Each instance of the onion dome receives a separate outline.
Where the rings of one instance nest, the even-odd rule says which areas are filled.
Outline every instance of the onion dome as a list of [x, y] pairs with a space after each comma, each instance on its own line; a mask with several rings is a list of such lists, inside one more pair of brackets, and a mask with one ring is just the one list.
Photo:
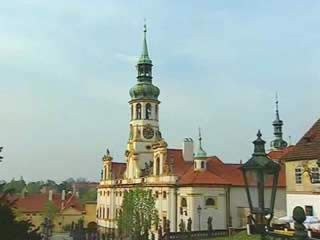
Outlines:
[[151, 83], [139, 83], [130, 89], [130, 92], [129, 92], [132, 99], [132, 100], [141, 99], [147, 99], [158, 100], [158, 96], [160, 95], [160, 91], [158, 87], [155, 86]]

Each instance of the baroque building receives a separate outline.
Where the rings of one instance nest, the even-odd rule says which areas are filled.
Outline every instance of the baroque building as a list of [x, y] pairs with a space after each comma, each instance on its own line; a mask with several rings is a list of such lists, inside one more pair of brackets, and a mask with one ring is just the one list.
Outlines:
[[301, 138], [296, 145], [280, 159], [285, 162], [286, 168], [287, 192], [287, 212], [290, 217], [295, 206], [300, 206], [304, 208], [307, 216], [315, 216], [320, 218], [320, 208], [319, 204], [320, 198], [320, 161], [319, 163], [320, 155], [320, 118], [313, 125]]
[[[213, 229], [225, 229], [231, 226], [240, 227], [246, 224], [248, 209], [248, 202], [246, 198], [245, 186], [239, 164], [230, 164], [224, 163], [216, 156], [208, 156], [203, 147], [201, 134], [199, 129], [199, 140], [197, 149], [194, 153], [194, 141], [190, 138], [185, 138], [182, 144], [182, 149], [170, 149], [161, 133], [159, 124], [160, 104], [159, 98], [160, 90], [153, 83], [152, 69], [153, 65], [148, 52], [146, 36], [147, 31], [145, 26], [142, 53], [137, 64], [137, 82], [129, 91], [131, 98], [129, 102], [131, 114], [129, 127], [130, 131], [128, 143], [124, 156], [125, 162], [114, 162], [109, 149], [102, 158], [103, 166], [100, 183], [98, 187], [97, 208], [97, 223], [101, 232], [106, 232], [117, 228], [116, 218], [120, 214], [124, 192], [136, 187], [141, 187], [152, 190], [156, 200], [156, 207], [159, 213], [160, 223], [163, 224], [170, 219], [170, 229], [174, 232], [179, 231], [179, 225], [183, 223], [186, 227], [188, 219], [192, 218], [192, 230], [207, 230], [207, 222], [209, 217], [213, 217]], [[285, 216], [286, 203], [285, 198], [285, 187], [284, 168], [280, 173], [279, 188], [275, 208], [275, 215]], [[282, 125], [277, 109], [277, 118], [274, 124], [278, 136]], [[272, 189], [266, 189], [269, 195]]]

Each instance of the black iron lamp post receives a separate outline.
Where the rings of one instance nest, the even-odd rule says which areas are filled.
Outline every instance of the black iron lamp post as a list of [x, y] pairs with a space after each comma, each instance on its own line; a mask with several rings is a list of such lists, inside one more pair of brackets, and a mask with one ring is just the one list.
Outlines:
[[[261, 233], [265, 233], [265, 226], [269, 224], [273, 216], [274, 207], [277, 188], [278, 178], [280, 169], [280, 165], [270, 159], [267, 155], [265, 151], [265, 141], [261, 137], [262, 135], [259, 129], [257, 136], [257, 139], [253, 142], [254, 146], [254, 152], [249, 160], [244, 164], [241, 167], [243, 174], [246, 190], [248, 200], [252, 219], [255, 224], [256, 230]], [[271, 188], [271, 192], [265, 192], [265, 188]]]
[[199, 218], [199, 232], [201, 229], [201, 211], [202, 209], [200, 205], [199, 205], [197, 209], [198, 214]]

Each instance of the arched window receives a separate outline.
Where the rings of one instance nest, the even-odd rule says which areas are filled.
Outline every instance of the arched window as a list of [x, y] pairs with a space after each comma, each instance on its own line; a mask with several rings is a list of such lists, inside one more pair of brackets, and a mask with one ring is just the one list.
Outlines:
[[201, 167], [202, 169], [205, 168], [205, 162], [203, 161], [201, 161]]
[[155, 105], [155, 119], [158, 120], [158, 105]]
[[137, 104], [136, 105], [136, 119], [141, 119], [141, 104], [139, 103]]
[[107, 214], [107, 219], [109, 219], [109, 208], [107, 208], [107, 213], [106, 216]]
[[186, 198], [182, 198], [181, 201], [181, 207], [187, 207], [187, 202]]
[[208, 206], [215, 206], [215, 199], [211, 198], [207, 198], [205, 203], [207, 207]]
[[156, 169], [156, 176], [159, 176], [160, 174], [160, 160], [158, 157], [156, 160], [156, 167], [155, 165]]
[[150, 103], [148, 103], [146, 104], [145, 115], [145, 119], [151, 119], [152, 108]]
[[133, 105], [131, 105], [131, 120], [133, 120]]
[[102, 219], [106, 218], [105, 217], [105, 208], [103, 208], [102, 213]]

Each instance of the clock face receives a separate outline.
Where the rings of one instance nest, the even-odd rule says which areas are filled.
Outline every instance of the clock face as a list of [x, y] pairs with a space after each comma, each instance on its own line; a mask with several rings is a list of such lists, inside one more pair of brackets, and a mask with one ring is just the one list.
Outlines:
[[145, 127], [143, 130], [143, 134], [144, 138], [149, 139], [153, 138], [154, 134], [154, 131], [152, 127]]

